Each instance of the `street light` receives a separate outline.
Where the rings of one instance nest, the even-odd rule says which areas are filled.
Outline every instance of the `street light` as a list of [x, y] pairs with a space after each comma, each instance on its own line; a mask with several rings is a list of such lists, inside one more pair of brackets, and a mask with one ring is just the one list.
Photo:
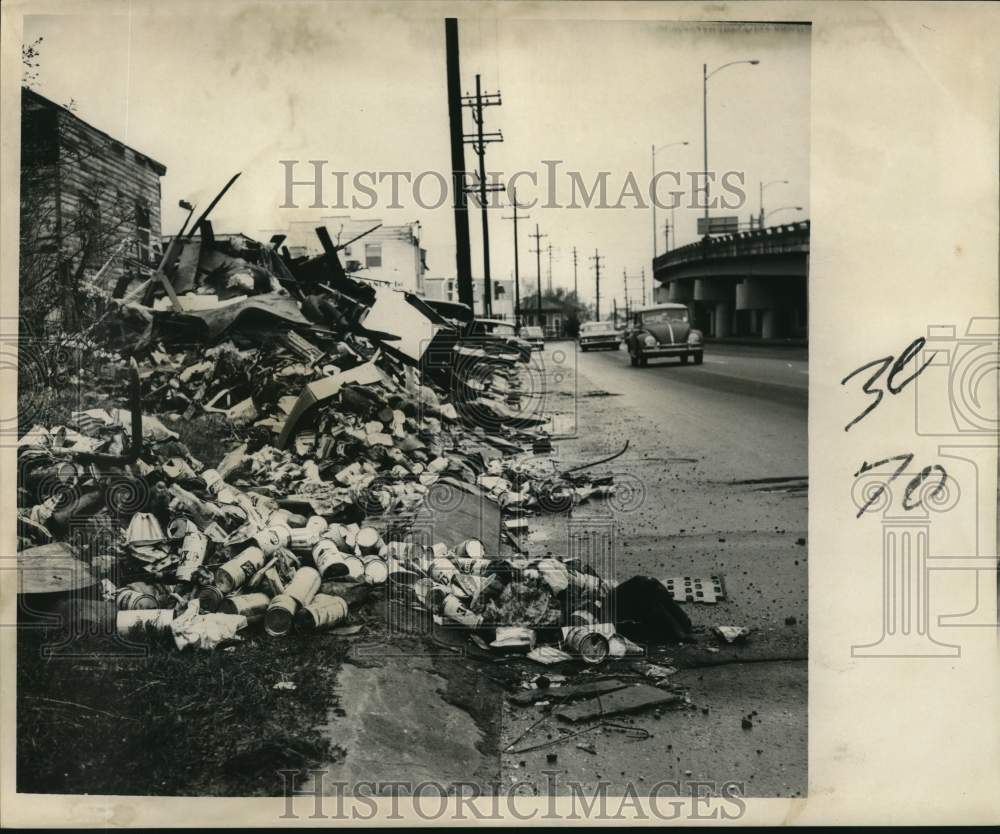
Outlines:
[[772, 214], [787, 210], [799, 211], [803, 211], [803, 207], [799, 206], [786, 206], [773, 210], [769, 212], [765, 215], [764, 220], [766, 221], [767, 217], [771, 216]]
[[[654, 145], [651, 146], [651, 189], [653, 220], [653, 258], [655, 259], [657, 252], [657, 235], [655, 181], [656, 173], [656, 151], [679, 145], [687, 146], [689, 141], [679, 141], [665, 144], [658, 147]], [[673, 228], [673, 202], [672, 200], [671, 211], [671, 228]]]
[[707, 82], [710, 77], [727, 67], [739, 64], [749, 64], [755, 66], [760, 63], [758, 59], [746, 59], [727, 63], [716, 68], [710, 73], [707, 68], [707, 64], [703, 64], [703, 128], [704, 150], [705, 200], [704, 216], [705, 220], [705, 233], [708, 234], [708, 228], [710, 193], [708, 160], [707, 137]]
[[759, 227], [763, 229], [763, 225], [765, 218], [765, 214], [763, 204], [763, 192], [771, 185], [780, 183], [783, 184], [789, 184], [789, 180], [774, 180], [767, 183], [760, 182], [759, 199]]

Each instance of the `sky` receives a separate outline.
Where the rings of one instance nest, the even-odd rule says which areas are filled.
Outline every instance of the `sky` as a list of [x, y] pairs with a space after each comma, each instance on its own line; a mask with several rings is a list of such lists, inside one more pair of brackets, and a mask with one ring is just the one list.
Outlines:
[[[454, 222], [449, 202], [438, 208], [418, 206], [410, 187], [400, 182], [399, 208], [391, 208], [390, 181], [378, 188], [379, 204], [369, 209], [308, 209], [313, 189], [295, 189], [299, 209], [285, 208], [285, 160], [297, 160], [296, 178], [312, 176], [309, 160], [325, 160], [324, 201], [336, 199], [334, 171], [346, 172], [344, 199], [369, 200], [351, 184], [359, 171], [449, 174], [450, 155], [443, 20], [421, 5], [359, 8], [328, 2], [181, 4], [108, 3], [103, 13], [25, 17], [25, 41], [43, 37], [38, 91], [61, 104], [73, 99], [78, 116], [168, 166], [163, 185], [163, 232], [172, 233], [183, 221], [180, 198], [206, 205], [233, 173], [243, 174], [211, 216], [216, 230], [267, 237], [291, 221], [343, 214], [387, 224], [420, 221], [430, 276], [455, 275]], [[807, 218], [809, 205], [809, 27], [516, 17], [522, 7], [470, 4], [458, 8], [462, 92], [472, 92], [479, 72], [484, 91], [501, 92], [503, 105], [486, 109], [485, 130], [503, 132], [504, 141], [487, 146], [487, 169], [506, 181], [516, 171], [536, 171], [538, 188], [522, 175], [518, 201], [539, 200], [519, 227], [521, 280], [530, 292], [536, 279], [535, 223], [543, 234], [542, 281], [547, 284], [549, 244], [553, 249], [553, 287], [574, 288], [572, 248], [578, 249], [577, 286], [584, 299], [594, 299], [594, 253], [601, 253], [601, 296], [624, 302], [625, 278], [634, 302], [644, 267], [648, 291], [654, 227], [648, 200], [652, 145], [671, 145], [657, 153], [657, 170], [679, 171], [689, 192], [688, 171], [702, 171], [702, 68], [755, 58], [761, 63], [729, 66], [708, 80], [709, 169], [742, 173], [747, 203], [736, 210], [716, 209], [745, 221], [758, 211], [758, 183], [782, 179], [765, 192], [765, 208], [803, 207], [776, 213], [768, 223]], [[505, 279], [514, 273], [513, 232], [509, 207], [490, 211], [491, 274]], [[607, 172], [608, 207], [570, 208], [572, 170], [589, 191], [600, 172]], [[697, 209], [688, 193], [675, 213], [678, 246], [696, 239]], [[470, 214], [473, 274], [482, 276], [481, 222], [478, 210]], [[669, 210], [657, 209], [657, 252], [662, 252]], [[425, 204], [437, 202], [436, 180], [429, 174], [421, 190]], [[641, 190], [644, 207], [629, 192], [615, 209], [631, 175]], [[556, 170], [555, 208], [545, 183], [551, 168]], [[661, 202], [678, 186], [661, 180]], [[465, 160], [470, 171], [478, 162], [470, 147]], [[467, 113], [465, 131], [475, 130]]]

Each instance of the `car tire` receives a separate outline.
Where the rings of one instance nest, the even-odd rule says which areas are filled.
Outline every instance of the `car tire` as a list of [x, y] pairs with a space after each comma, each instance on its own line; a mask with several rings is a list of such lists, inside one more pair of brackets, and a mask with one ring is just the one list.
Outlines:
[[637, 367], [639, 363], [637, 356], [630, 351], [629, 354], [630, 365], [633, 367]]
[[587, 352], [588, 348], [585, 346], [581, 346], [580, 349], [581, 352]]
[[699, 352], [694, 355], [694, 362], [697, 366], [703, 364], [703, 353]]
[[648, 357], [641, 356], [638, 358], [639, 366], [640, 367], [644, 368], [648, 366]]
[[686, 354], [684, 354], [680, 356], [680, 360], [681, 364], [686, 365], [688, 362], [689, 356]]

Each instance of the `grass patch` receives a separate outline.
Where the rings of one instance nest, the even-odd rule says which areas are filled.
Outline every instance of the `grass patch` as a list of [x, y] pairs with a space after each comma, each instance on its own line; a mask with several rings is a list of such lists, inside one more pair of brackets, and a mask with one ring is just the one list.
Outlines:
[[[123, 657], [119, 642], [98, 637], [77, 640], [71, 645], [75, 657], [45, 658], [41, 648], [52, 640], [39, 630], [21, 630], [18, 643], [17, 782], [19, 792], [142, 795], [282, 795], [281, 769], [305, 769], [338, 760], [339, 751], [316, 729], [336, 704], [333, 682], [350, 642], [323, 634], [274, 640], [256, 632], [230, 650], [178, 652], [172, 644], [150, 643], [146, 657]], [[292, 681], [297, 687], [289, 692], [272, 689], [280, 681]]]

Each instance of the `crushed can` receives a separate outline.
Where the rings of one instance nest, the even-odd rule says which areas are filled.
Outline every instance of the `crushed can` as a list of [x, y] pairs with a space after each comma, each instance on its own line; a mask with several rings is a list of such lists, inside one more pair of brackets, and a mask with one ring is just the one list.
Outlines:
[[268, 605], [264, 618], [264, 625], [266, 633], [271, 637], [283, 636], [289, 633], [292, 627], [294, 619], [299, 607], [299, 602], [293, 597], [287, 594], [283, 594], [273, 598]]
[[584, 609], [577, 609], [570, 614], [567, 620], [568, 625], [577, 627], [582, 626], [591, 626], [595, 624], [596, 620], [592, 613]]
[[284, 594], [293, 598], [301, 605], [309, 604], [318, 591], [322, 580], [320, 574], [314, 567], [300, 567], [295, 573], [292, 579], [285, 588]]
[[443, 599], [442, 610], [444, 616], [453, 621], [469, 628], [478, 629], [482, 624], [483, 620], [481, 616], [475, 614], [467, 609], [457, 597], [450, 594]]
[[142, 581], [136, 581], [125, 586], [126, 589], [134, 590], [144, 594], [151, 595], [157, 602], [156, 608], [168, 607], [171, 603], [171, 597], [173, 586], [169, 586], [159, 583], [150, 583]]
[[235, 557], [218, 568], [215, 575], [215, 584], [224, 594], [228, 594], [241, 586], [265, 565], [266, 559], [264, 552], [260, 548], [251, 547], [244, 550]]
[[578, 626], [568, 630], [563, 640], [563, 647], [571, 653], [579, 655], [582, 660], [589, 664], [599, 664], [605, 661], [610, 653], [609, 641], [604, 635], [586, 626]]
[[217, 609], [219, 613], [241, 615], [245, 617], [249, 623], [259, 622], [265, 615], [272, 600], [266, 593], [252, 593], [248, 594], [226, 597], [220, 602]]
[[345, 560], [345, 555], [339, 551], [334, 542], [327, 539], [321, 539], [312, 550], [313, 561], [322, 579], [327, 580], [345, 576], [349, 573], [349, 568]]
[[328, 594], [317, 594], [308, 606], [304, 606], [297, 612], [295, 620], [297, 626], [308, 631], [314, 631], [333, 627], [344, 621], [348, 615], [348, 604], [342, 597]]

